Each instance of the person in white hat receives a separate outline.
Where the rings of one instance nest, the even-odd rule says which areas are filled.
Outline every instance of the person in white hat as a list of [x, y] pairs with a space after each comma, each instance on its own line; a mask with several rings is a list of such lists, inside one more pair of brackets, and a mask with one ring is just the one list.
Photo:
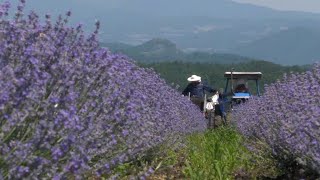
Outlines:
[[182, 93], [185, 96], [189, 96], [190, 94], [190, 100], [191, 98], [192, 102], [199, 106], [201, 111], [203, 111], [203, 108], [205, 91], [212, 93], [216, 93], [217, 91], [209, 86], [205, 85], [206, 84], [201, 83], [201, 77], [196, 75], [193, 75], [187, 79], [189, 82], [189, 83]]

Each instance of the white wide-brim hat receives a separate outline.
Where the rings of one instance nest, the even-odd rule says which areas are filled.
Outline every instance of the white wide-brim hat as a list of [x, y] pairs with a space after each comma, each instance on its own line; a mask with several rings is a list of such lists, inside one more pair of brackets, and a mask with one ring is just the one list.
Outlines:
[[193, 75], [187, 79], [189, 82], [193, 82], [198, 81], [200, 82], [201, 81], [201, 77], [196, 75]]

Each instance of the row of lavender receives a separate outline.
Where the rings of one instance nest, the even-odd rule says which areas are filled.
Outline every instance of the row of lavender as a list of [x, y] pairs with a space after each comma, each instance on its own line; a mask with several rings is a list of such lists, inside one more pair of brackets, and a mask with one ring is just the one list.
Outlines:
[[297, 162], [306, 167], [308, 167], [320, 173], [320, 86], [320, 64], [315, 64], [311, 70], [301, 74], [295, 74], [285, 75], [282, 80], [265, 87], [266, 91], [262, 97], [253, 99], [237, 108], [234, 114], [235, 120], [240, 131], [247, 137], [256, 137], [265, 142], [272, 148], [274, 155], [278, 156], [285, 160]]
[[203, 116], [194, 105], [189, 102], [174, 89], [170, 87], [151, 69], [144, 69], [137, 66], [129, 59], [121, 55], [111, 54], [108, 50], [99, 48], [97, 38], [99, 23], [96, 23], [96, 31], [87, 37], [80, 26], [76, 27], [68, 27], [67, 23], [70, 12], [64, 17], [60, 16], [55, 23], [51, 22], [50, 16], [46, 14], [44, 24], [40, 24], [38, 15], [32, 12], [26, 16], [22, 14], [26, 2], [22, 0], [12, 21], [8, 15], [9, 3], [2, 4], [0, 10], [0, 142], [0, 178], [16, 179], [23, 177], [61, 179], [70, 175], [78, 177], [82, 177], [89, 172], [96, 172], [97, 175], [108, 174], [118, 165], [142, 154], [149, 149], [170, 139], [172, 144], [181, 135], [204, 130], [206, 126]]

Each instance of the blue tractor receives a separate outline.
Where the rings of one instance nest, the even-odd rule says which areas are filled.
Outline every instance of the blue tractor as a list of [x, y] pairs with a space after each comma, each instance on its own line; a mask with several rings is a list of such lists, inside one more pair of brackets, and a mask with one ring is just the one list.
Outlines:
[[[253, 89], [250, 90], [248, 86], [250, 81], [254, 81], [255, 87], [256, 85], [255, 94], [260, 97], [260, 88], [259, 81], [262, 77], [262, 73], [260, 72], [236, 72], [230, 71], [232, 72], [225, 72], [224, 76], [226, 79], [226, 84], [224, 92], [229, 92], [230, 90], [235, 93], [234, 94], [231, 98], [231, 107], [235, 106], [234, 105], [242, 103], [248, 100], [252, 95], [254, 91]], [[229, 85], [230, 83], [231, 87]]]
[[230, 71], [232, 72], [225, 72], [224, 76], [226, 79], [226, 84], [225, 88], [220, 90], [215, 94], [207, 99], [205, 95], [204, 108], [205, 112], [207, 116], [208, 122], [208, 128], [216, 127], [215, 117], [220, 115], [223, 124], [227, 124], [227, 111], [233, 110], [233, 107], [238, 104], [242, 103], [248, 100], [253, 94], [251, 90], [249, 90], [249, 81], [255, 81], [256, 88], [255, 93], [260, 97], [260, 92], [259, 81], [262, 76], [262, 72], [236, 72]]

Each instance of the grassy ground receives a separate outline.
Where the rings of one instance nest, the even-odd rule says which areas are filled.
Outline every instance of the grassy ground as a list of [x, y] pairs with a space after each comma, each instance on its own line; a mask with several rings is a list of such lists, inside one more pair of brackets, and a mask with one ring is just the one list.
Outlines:
[[263, 144], [256, 143], [256, 148], [260, 147], [262, 152], [255, 154], [248, 151], [244, 145], [244, 140], [233, 128], [227, 127], [220, 127], [202, 134], [195, 134], [188, 137], [188, 143], [185, 149], [181, 149], [180, 151], [171, 154], [171, 160], [175, 159], [170, 166], [161, 168], [152, 176], [148, 179], [197, 179], [201, 180], [212, 179], [254, 179], [271, 178], [276, 177], [280, 173], [276, 167], [276, 163], [264, 150]]
[[[271, 156], [266, 146], [262, 143], [258, 141], [249, 141], [245, 139], [232, 127], [227, 127], [221, 126], [211, 130], [208, 130], [204, 133], [193, 134], [186, 138], [185, 146], [175, 149], [164, 145], [153, 149], [144, 156], [133, 161], [121, 165], [115, 169], [113, 173], [116, 174], [118, 179], [129, 179], [135, 176], [143, 175], [146, 179], [155, 180], [180, 179], [210, 180], [240, 179], [267, 179], [279, 177], [282, 172], [278, 169], [277, 162]], [[138, 173], [147, 171], [146, 167], [152, 167], [154, 173], [146, 178], [145, 173]], [[245, 144], [255, 149], [255, 153], [248, 151]]]
[[[177, 149], [172, 149], [171, 146], [162, 145], [151, 150], [144, 156], [133, 161], [121, 165], [114, 170], [114, 174], [117, 174], [117, 179], [131, 179], [138, 176], [153, 180], [166, 180], [171, 179], [180, 180], [184, 179], [201, 180], [223, 180], [234, 179], [238, 180], [257, 179], [265, 180], [272, 179], [280, 180], [285, 179], [316, 179], [317, 176], [305, 173], [301, 175], [299, 168], [291, 172], [288, 168], [280, 168], [278, 161], [272, 157], [267, 145], [255, 139], [249, 140], [244, 138], [232, 127], [227, 127], [221, 126], [211, 130], [208, 130], [204, 133], [193, 134], [186, 138], [185, 145]], [[151, 166], [153, 173], [146, 173]], [[254, 153], [246, 148], [254, 149]], [[97, 179], [108, 179], [109, 177]]]
[[245, 149], [241, 144], [240, 136], [233, 131], [225, 128], [220, 128], [210, 132], [210, 131], [203, 134], [199, 134], [189, 137], [189, 145], [187, 149], [186, 167], [183, 172], [188, 177], [192, 179], [225, 179], [230, 178], [235, 176], [235, 172], [241, 169], [248, 169], [250, 165], [249, 160], [249, 155]]
[[[287, 179], [300, 179], [295, 177], [303, 177], [302, 179], [317, 179], [311, 177], [319, 177], [305, 173], [301, 175], [300, 170], [296, 172], [297, 167], [295, 169], [279, 166], [279, 162], [271, 155], [271, 151], [266, 144], [256, 139], [249, 140], [244, 138], [231, 126], [224, 127], [219, 119], [214, 129], [208, 130], [204, 133], [193, 134], [185, 138], [185, 145], [175, 149], [165, 144], [154, 148], [144, 154], [144, 156], [137, 158], [133, 161], [128, 162], [121, 165], [114, 170], [112, 174], [117, 174], [117, 179], [131, 179], [141, 175], [147, 179], [154, 180], [182, 179], [207, 180], [234, 179], [238, 180], [243, 179], [259, 179], [263, 180], [274, 179], [278, 180]], [[145, 174], [151, 166], [154, 172]], [[107, 179], [111, 176], [106, 177], [97, 179]], [[246, 148], [248, 147], [255, 152], [254, 153]]]

